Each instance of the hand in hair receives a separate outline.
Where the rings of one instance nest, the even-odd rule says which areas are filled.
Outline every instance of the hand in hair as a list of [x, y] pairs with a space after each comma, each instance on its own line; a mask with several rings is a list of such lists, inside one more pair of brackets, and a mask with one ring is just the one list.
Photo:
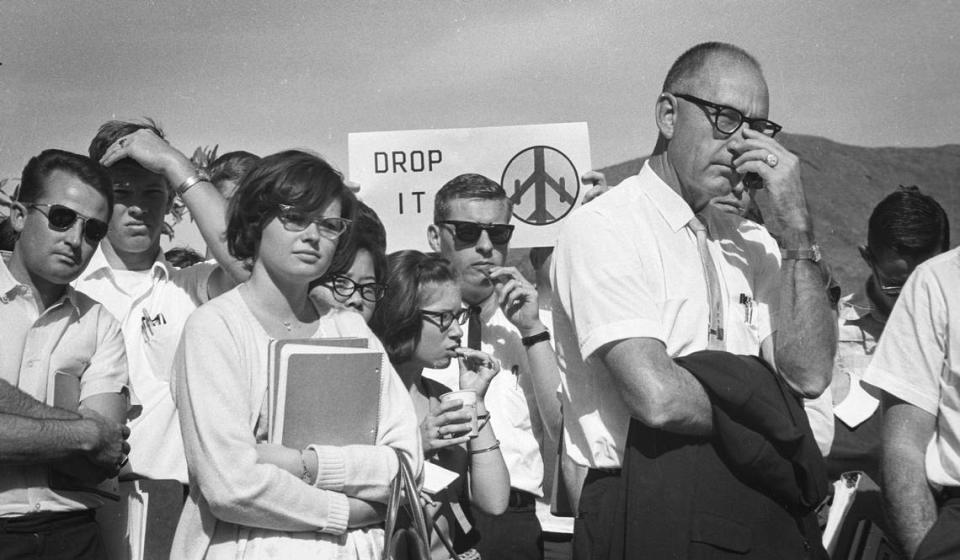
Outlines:
[[109, 167], [122, 160], [129, 158], [147, 170], [165, 177], [171, 186], [175, 187], [195, 173], [195, 169], [189, 158], [172, 146], [164, 139], [148, 129], [142, 128], [126, 136], [120, 138], [107, 149], [100, 161], [102, 165]]

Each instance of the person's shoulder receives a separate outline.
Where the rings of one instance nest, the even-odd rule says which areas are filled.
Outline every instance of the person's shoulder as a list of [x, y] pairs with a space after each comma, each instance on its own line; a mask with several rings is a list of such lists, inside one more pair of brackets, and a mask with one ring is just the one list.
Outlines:
[[960, 246], [928, 259], [916, 267], [915, 274], [919, 277], [928, 277], [932, 279], [936, 279], [939, 283], [955, 281], [956, 278], [960, 277]]
[[66, 289], [68, 290], [68, 296], [76, 307], [81, 320], [89, 318], [94, 320], [98, 323], [111, 324], [115, 324], [118, 330], [120, 326], [119, 322], [107, 309], [102, 303], [87, 294], [68, 285]]
[[245, 305], [239, 293], [239, 287], [236, 287], [201, 305], [191, 312], [187, 320], [186, 325], [195, 327], [199, 324], [204, 325], [214, 322], [233, 322], [234, 319]]

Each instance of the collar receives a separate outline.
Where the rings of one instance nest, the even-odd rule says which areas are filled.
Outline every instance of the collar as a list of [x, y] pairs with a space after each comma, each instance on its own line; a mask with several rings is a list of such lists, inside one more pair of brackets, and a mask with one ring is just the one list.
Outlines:
[[[0, 253], [0, 301], [5, 304], [12, 299], [30, 292], [30, 288], [15, 279], [7, 266], [7, 262], [12, 255], [12, 252], [4, 251]], [[75, 310], [79, 312], [79, 307], [78, 294], [71, 285], [66, 285], [64, 293], [59, 300], [49, 306], [48, 310], [54, 308], [65, 302], [70, 303]]]
[[854, 292], [844, 297], [839, 304], [839, 316], [842, 321], [847, 322], [854, 322], [859, 321], [869, 316], [874, 320], [882, 324], [886, 323], [886, 318], [882, 317], [879, 311], [867, 295], [866, 290], [866, 282], [860, 284], [860, 287]]
[[[83, 280], [92, 279], [98, 277], [106, 277], [113, 278], [114, 270], [108, 262], [103, 252], [101, 243], [97, 248], [95, 252], [82, 275]], [[152, 265], [153, 277], [157, 279], [164, 280], [168, 279], [171, 267], [165, 258], [161, 250], [158, 257]]]
[[686, 226], [694, 215], [690, 207], [685, 200], [656, 174], [656, 173], [646, 161], [637, 176], [644, 191], [657, 211], [673, 231], [677, 232]]
[[499, 301], [496, 289], [494, 289], [488, 297], [478, 304], [468, 304], [463, 301], [463, 307], [468, 308], [474, 305], [481, 307], [480, 318], [484, 323], [488, 322], [496, 312], [499, 305]]

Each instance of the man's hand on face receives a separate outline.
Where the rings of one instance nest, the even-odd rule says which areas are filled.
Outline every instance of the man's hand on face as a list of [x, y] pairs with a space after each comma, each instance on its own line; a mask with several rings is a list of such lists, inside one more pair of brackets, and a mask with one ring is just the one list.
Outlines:
[[134, 161], [147, 170], [165, 177], [174, 188], [195, 173], [195, 168], [191, 161], [183, 154], [149, 129], [141, 129], [119, 139], [107, 149], [100, 161], [101, 164], [108, 167], [119, 161], [128, 158]]
[[754, 173], [760, 177], [764, 188], [768, 191], [771, 208], [762, 208], [765, 224], [774, 234], [789, 231], [808, 232], [813, 228], [802, 183], [799, 158], [785, 148], [773, 138], [748, 128], [744, 128], [743, 135], [745, 139], [736, 148], [739, 154], [732, 162], [738, 174]]
[[497, 293], [500, 305], [509, 321], [515, 325], [524, 337], [539, 333], [545, 329], [539, 317], [538, 295], [535, 287], [514, 267], [491, 267], [489, 276]]
[[81, 407], [79, 411], [83, 418], [92, 428], [92, 436], [91, 447], [86, 454], [90, 461], [107, 473], [116, 474], [130, 450], [130, 444], [126, 441], [130, 431], [126, 425], [115, 422], [92, 410]]

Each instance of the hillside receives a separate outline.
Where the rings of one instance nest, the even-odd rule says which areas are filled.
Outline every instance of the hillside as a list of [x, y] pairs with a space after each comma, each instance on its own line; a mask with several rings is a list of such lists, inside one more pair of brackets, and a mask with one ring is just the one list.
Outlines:
[[[810, 208], [813, 215], [817, 237], [845, 293], [851, 292], [868, 272], [855, 247], [866, 242], [867, 221], [874, 205], [900, 185], [918, 185], [922, 191], [936, 198], [947, 212], [951, 221], [951, 248], [960, 243], [960, 145], [950, 145], [932, 148], [866, 148], [841, 144], [815, 136], [782, 134], [778, 139], [801, 158], [803, 179]], [[643, 157], [602, 168], [610, 184], [615, 184], [640, 170]], [[765, 201], [761, 194], [759, 201], [762, 208]]]

